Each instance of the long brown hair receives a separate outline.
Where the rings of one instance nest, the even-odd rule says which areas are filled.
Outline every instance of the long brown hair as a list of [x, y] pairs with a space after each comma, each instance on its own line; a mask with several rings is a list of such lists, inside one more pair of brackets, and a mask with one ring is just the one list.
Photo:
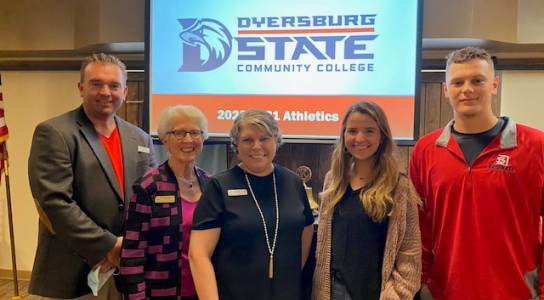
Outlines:
[[382, 221], [386, 216], [390, 216], [396, 206], [393, 197], [393, 193], [399, 178], [398, 165], [394, 157], [394, 152], [396, 145], [393, 140], [387, 118], [380, 106], [370, 101], [358, 101], [350, 106], [347, 110], [343, 120], [339, 139], [334, 147], [332, 158], [330, 184], [327, 189], [322, 192], [322, 196], [331, 198], [329, 205], [326, 209], [326, 213], [332, 213], [336, 205], [342, 198], [350, 182], [351, 173], [354, 166], [353, 158], [349, 152], [345, 151], [345, 140], [344, 136], [347, 120], [350, 115], [357, 112], [369, 116], [377, 123], [381, 133], [382, 141], [375, 154], [374, 165], [369, 180], [368, 189], [362, 189], [360, 196], [361, 201], [368, 215], [376, 222]]

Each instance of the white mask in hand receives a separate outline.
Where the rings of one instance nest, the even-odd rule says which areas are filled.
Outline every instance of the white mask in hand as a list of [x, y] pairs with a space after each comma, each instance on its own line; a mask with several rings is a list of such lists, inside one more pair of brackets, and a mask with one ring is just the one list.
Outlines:
[[90, 271], [88, 275], [88, 285], [91, 289], [94, 296], [98, 296], [98, 292], [103, 286], [107, 280], [108, 280], [115, 270], [116, 269], [111, 269], [107, 272], [105, 273], [101, 273], [100, 270], [100, 265], [99, 267], [95, 269]]

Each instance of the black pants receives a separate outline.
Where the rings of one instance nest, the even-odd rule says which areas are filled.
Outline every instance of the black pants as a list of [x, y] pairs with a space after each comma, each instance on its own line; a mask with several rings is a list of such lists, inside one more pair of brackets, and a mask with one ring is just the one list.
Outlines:
[[331, 274], [331, 300], [352, 300], [348, 292], [344, 282], [339, 276], [335, 275], [338, 274], [333, 272], [333, 274]]

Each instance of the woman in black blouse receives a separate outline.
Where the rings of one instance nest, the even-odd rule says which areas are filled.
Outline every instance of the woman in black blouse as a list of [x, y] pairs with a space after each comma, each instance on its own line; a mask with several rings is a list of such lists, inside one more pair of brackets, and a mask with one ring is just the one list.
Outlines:
[[349, 107], [342, 122], [340, 137], [334, 148], [331, 169], [326, 176], [320, 206], [320, 216], [316, 252], [316, 268], [314, 274], [312, 300], [411, 300], [420, 286], [421, 264], [421, 243], [418, 222], [417, 204], [419, 199], [406, 175], [400, 174], [394, 155], [395, 143], [384, 111], [375, 103], [368, 101], [358, 101]]
[[282, 139], [277, 123], [271, 115], [261, 110], [247, 110], [237, 118], [230, 132], [232, 147], [242, 162], [232, 168], [213, 177], [204, 192], [195, 211], [190, 249], [190, 261], [198, 295], [201, 300], [236, 300], [249, 299], [272, 300], [299, 300], [301, 295], [301, 269], [308, 257], [313, 231], [313, 219], [302, 182], [296, 174], [287, 169], [272, 163]]

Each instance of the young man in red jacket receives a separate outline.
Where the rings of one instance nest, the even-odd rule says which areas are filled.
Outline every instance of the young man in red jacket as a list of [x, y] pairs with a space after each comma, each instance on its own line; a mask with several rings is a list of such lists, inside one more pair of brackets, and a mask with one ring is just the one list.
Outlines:
[[446, 80], [443, 84], [444, 93], [449, 100], [454, 112], [454, 119], [444, 127], [422, 137], [415, 146], [410, 165], [410, 176], [423, 201], [420, 217], [423, 248], [423, 266], [421, 299], [451, 300], [468, 299], [489, 299], [500, 300], [523, 299], [544, 299], [541, 293], [544, 288], [541, 272], [541, 265], [543, 253], [539, 233], [544, 206], [544, 132], [517, 124], [507, 117], [494, 117], [491, 106], [492, 98], [497, 92], [499, 78], [495, 75], [493, 60], [485, 50], [473, 47], [468, 47], [453, 52], [447, 57]]

